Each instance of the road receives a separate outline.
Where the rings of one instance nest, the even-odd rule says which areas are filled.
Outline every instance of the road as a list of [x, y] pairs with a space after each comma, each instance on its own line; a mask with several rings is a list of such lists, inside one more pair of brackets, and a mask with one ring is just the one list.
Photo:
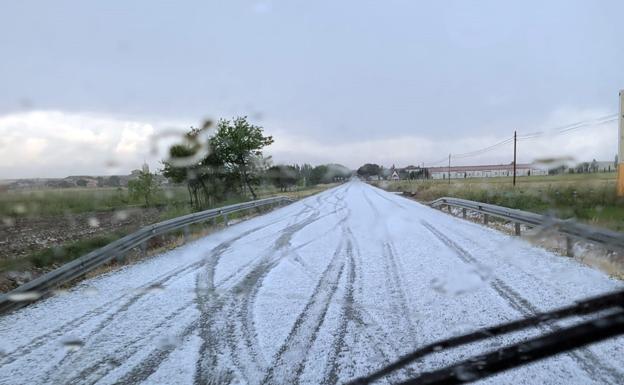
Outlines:
[[[228, 228], [158, 256], [88, 280], [67, 291], [0, 318], [0, 384], [138, 384], [219, 384], [223, 383], [274, 384], [335, 384], [363, 375], [424, 344], [470, 330], [561, 306], [577, 299], [614, 290], [624, 285], [600, 272], [475, 223], [468, 222], [373, 187], [354, 181]], [[624, 339], [616, 339], [503, 373], [481, 382], [493, 384], [617, 384], [624, 378]], [[386, 384], [536, 334], [535, 330], [434, 355], [380, 382]]]

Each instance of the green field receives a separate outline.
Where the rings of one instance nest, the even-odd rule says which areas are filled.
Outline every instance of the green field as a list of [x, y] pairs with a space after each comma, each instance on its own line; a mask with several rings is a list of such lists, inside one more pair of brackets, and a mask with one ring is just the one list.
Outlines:
[[617, 197], [615, 187], [616, 173], [591, 173], [589, 174], [568, 174], [552, 176], [540, 176], [518, 177], [516, 187], [512, 186], [512, 177], [463, 179], [443, 180], [415, 180], [374, 182], [379, 186], [391, 191], [400, 191], [408, 193], [420, 201], [427, 202], [445, 196], [456, 197], [541, 213], [549, 212], [561, 218], [575, 218], [584, 222], [624, 232], [624, 199]]

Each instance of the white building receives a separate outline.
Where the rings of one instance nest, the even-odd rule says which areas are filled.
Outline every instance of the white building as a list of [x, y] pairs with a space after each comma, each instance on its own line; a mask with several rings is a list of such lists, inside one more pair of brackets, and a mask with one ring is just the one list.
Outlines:
[[[477, 178], [500, 177], [504, 177], [513, 176], [513, 164], [508, 164], [506, 165], [490, 165], [468, 166], [457, 166], [449, 167], [437, 167], [429, 168], [430, 177], [433, 179], [445, 179], [449, 178], [449, 173], [451, 179]], [[548, 171], [537, 167], [531, 164], [518, 164], [516, 168], [516, 176], [527, 176], [548, 175]]]

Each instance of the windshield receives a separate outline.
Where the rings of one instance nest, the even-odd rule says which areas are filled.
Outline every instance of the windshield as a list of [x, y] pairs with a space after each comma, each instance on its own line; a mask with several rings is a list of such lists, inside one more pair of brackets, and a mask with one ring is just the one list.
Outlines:
[[615, 1], [496, 2], [492, 1], [402, 2], [168, 1], [27, 1], [0, 4], [0, 384], [332, 384], [361, 383], [620, 384], [624, 376], [622, 291], [624, 287], [624, 52], [621, 47], [623, 3]]

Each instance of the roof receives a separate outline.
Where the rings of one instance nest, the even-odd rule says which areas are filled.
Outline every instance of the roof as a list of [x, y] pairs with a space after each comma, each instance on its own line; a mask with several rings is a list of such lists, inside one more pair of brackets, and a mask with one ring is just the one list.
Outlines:
[[[509, 171], [513, 171], [513, 164], [507, 164], [505, 165], [485, 165], [463, 166], [454, 166], [450, 167], [451, 172], [457, 172], [480, 171], [496, 171], [500, 170]], [[449, 171], [449, 167], [432, 167], [428, 169], [431, 172], [447, 172]], [[530, 164], [517, 164], [516, 169], [532, 169], [537, 168]]]

